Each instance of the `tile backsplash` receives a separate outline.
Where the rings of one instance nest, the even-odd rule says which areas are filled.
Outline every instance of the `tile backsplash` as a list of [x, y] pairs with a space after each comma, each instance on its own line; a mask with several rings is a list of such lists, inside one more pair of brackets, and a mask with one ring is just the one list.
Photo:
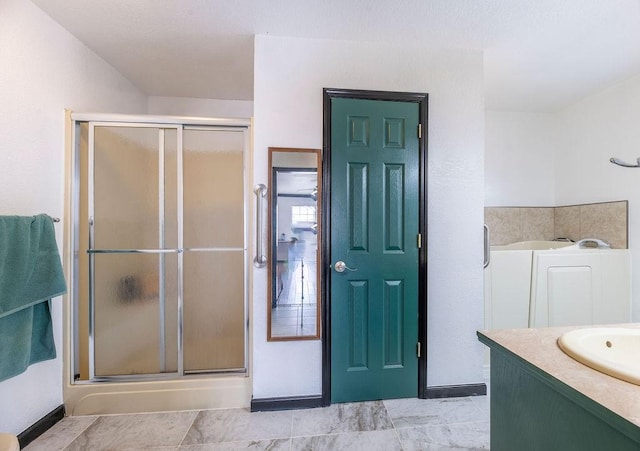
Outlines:
[[568, 238], [575, 241], [586, 238], [598, 238], [610, 244], [612, 248], [628, 248], [628, 201], [621, 201], [554, 207], [485, 207], [485, 222], [490, 230], [491, 245], [502, 245], [520, 241], [541, 240], [550, 240], [558, 238]]

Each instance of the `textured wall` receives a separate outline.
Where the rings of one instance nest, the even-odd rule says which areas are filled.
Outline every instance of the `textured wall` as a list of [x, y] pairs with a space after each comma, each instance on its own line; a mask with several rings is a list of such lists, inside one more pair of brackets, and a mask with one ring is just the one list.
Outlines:
[[551, 113], [533, 113], [486, 111], [485, 120], [485, 205], [494, 207], [503, 206], [555, 206], [555, 188], [554, 155], [557, 144], [555, 128], [555, 115]]
[[612, 164], [608, 161], [610, 157], [614, 156], [633, 163], [640, 154], [640, 74], [590, 96], [558, 113], [559, 143], [559, 151], [556, 157], [556, 200], [558, 204], [571, 204], [608, 201], [614, 199], [627, 199], [629, 203], [629, 247], [632, 257], [632, 271], [633, 321], [640, 321], [640, 207], [640, 192], [638, 188], [640, 181], [640, 169], [623, 168]]
[[[322, 87], [398, 91], [429, 92], [429, 184], [428, 289], [429, 299], [428, 386], [482, 382], [482, 349], [474, 334], [483, 325], [482, 258], [483, 183], [483, 61], [481, 52], [458, 50], [435, 51], [417, 47], [358, 42], [283, 38], [258, 36], [255, 43], [254, 132], [254, 176], [256, 184], [267, 180], [267, 147], [272, 146], [321, 148], [322, 144]], [[320, 341], [275, 343], [266, 342], [267, 270], [254, 270], [253, 289], [253, 393], [256, 398], [321, 394], [321, 345]]]
[[[43, 212], [62, 218], [64, 198], [64, 110], [138, 113], [146, 111], [146, 98], [128, 81], [80, 42], [27, 0], [1, 0], [0, 8], [0, 103], [0, 214], [30, 215]], [[62, 303], [59, 297], [53, 304], [54, 335], [58, 352], [57, 359], [33, 365], [24, 373], [0, 384], [0, 430], [18, 434], [62, 403]], [[62, 249], [62, 230], [64, 223], [56, 225], [57, 239]]]

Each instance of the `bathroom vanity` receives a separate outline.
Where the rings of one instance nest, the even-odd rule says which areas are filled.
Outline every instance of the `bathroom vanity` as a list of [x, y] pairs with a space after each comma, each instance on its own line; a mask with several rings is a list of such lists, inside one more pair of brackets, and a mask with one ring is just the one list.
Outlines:
[[[479, 340], [491, 349], [491, 379], [490, 392], [491, 414], [491, 451], [516, 450], [595, 450], [640, 450], [640, 386], [622, 381], [594, 370], [576, 361], [564, 353], [557, 345], [557, 338], [576, 327], [495, 330], [478, 332]], [[615, 327], [640, 328], [640, 324], [624, 324]]]

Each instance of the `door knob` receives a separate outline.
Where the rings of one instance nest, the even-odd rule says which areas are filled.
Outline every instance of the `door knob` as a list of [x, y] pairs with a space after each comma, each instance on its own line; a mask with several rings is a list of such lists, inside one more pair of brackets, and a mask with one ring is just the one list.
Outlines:
[[339, 261], [335, 263], [334, 268], [336, 271], [341, 273], [345, 271], [345, 270], [352, 271], [357, 271], [357, 269], [355, 268], [349, 268], [343, 261]]

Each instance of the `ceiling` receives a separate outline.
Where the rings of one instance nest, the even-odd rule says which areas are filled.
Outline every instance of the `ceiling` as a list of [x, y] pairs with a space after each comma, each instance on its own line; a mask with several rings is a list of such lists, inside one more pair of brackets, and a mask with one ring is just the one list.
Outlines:
[[279, 172], [277, 181], [278, 191], [279, 195], [284, 194], [304, 196], [309, 196], [312, 194], [317, 194], [318, 183], [317, 182], [317, 170], [312, 172]]
[[253, 36], [257, 34], [310, 38], [396, 42], [413, 41], [431, 48], [461, 48], [482, 49], [485, 53], [486, 109], [521, 111], [555, 111], [585, 96], [640, 72], [640, 0], [135, 0], [31, 0], [38, 6], [119, 71], [147, 95], [244, 100], [253, 100]]

